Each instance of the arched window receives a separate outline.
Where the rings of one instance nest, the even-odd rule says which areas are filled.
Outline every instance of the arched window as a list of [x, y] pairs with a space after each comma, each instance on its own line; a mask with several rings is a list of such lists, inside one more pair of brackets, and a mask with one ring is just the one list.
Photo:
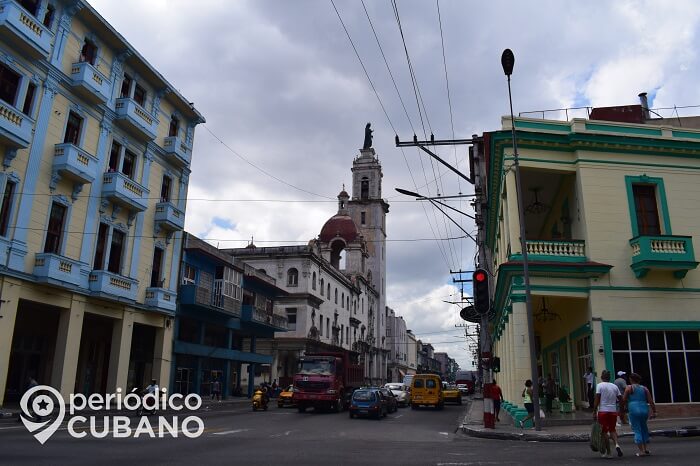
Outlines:
[[369, 198], [369, 180], [366, 176], [361, 179], [361, 199], [365, 200]]
[[288, 270], [287, 277], [287, 285], [290, 286], [298, 286], [298, 270], [295, 268], [291, 268]]
[[336, 305], [338, 302], [338, 291], [336, 287], [335, 292], [335, 294], [334, 299]]
[[345, 292], [341, 293], [341, 308], [344, 307], [345, 302], [345, 298], [344, 293]]
[[331, 292], [330, 283], [328, 283], [327, 288], [327, 298], [330, 299], [331, 297]]
[[316, 274], [317, 273], [313, 272], [312, 279], [312, 289], [315, 290], [316, 290], [317, 287], [316, 282]]
[[322, 277], [320, 280], [320, 293], [322, 297], [324, 294], [324, 280]]
[[346, 303], [346, 307], [349, 311], [350, 309], [350, 298], [348, 295]]

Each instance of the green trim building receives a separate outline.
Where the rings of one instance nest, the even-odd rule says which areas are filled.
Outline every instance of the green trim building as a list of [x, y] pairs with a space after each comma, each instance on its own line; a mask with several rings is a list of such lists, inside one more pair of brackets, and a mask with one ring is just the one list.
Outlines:
[[[515, 118], [522, 177], [526, 238], [529, 260], [539, 375], [552, 375], [570, 394], [577, 408], [589, 406], [583, 376], [589, 366], [599, 375], [603, 369], [640, 373], [659, 405], [700, 407], [700, 365], [700, 274], [693, 244], [700, 239], [700, 216], [696, 215], [700, 197], [700, 126], [694, 119], [650, 120], [640, 105], [593, 110], [589, 119], [574, 119], [568, 122]], [[523, 382], [531, 377], [527, 319], [511, 135], [512, 119], [503, 117], [501, 130], [485, 134], [479, 149], [477, 187], [481, 208], [477, 220], [483, 246], [481, 265], [493, 272], [493, 303], [489, 329], [493, 354], [502, 362], [498, 379], [507, 400], [520, 405]]]

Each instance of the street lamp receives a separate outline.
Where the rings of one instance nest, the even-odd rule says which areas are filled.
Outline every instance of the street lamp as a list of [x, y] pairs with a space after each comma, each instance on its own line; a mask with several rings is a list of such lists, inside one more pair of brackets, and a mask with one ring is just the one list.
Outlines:
[[396, 191], [402, 194], [407, 195], [412, 197], [416, 197], [416, 200], [427, 200], [446, 217], [453, 223], [468, 237], [478, 244], [477, 240], [457, 222], [451, 217], [442, 209], [438, 205], [438, 204], [448, 208], [459, 213], [468, 217], [474, 219], [474, 216], [473, 216], [437, 200], [435, 200], [440, 198], [426, 197], [414, 192], [400, 188], [395, 188]]
[[541, 431], [541, 424], [539, 404], [539, 391], [534, 327], [531, 294], [525, 226], [522, 184], [516, 138], [515, 122], [514, 120], [510, 78], [513, 71], [515, 59], [513, 52], [509, 49], [505, 49], [502, 54], [501, 61], [504, 73], [507, 77], [511, 122], [511, 128], [514, 162], [514, 169], [516, 181], [516, 192], [520, 230], [520, 237], [526, 300], [526, 307], [529, 343], [532, 387], [532, 399], [534, 410], [534, 421], [536, 430]]

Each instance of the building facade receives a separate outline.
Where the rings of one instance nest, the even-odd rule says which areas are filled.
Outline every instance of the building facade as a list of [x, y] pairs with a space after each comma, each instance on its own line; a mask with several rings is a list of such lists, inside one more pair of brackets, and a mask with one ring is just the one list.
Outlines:
[[0, 222], [0, 292], [2, 297], [0, 327], [0, 403], [17, 401], [30, 377], [59, 389], [62, 394], [104, 392], [145, 383], [153, 377], [163, 382], [169, 378], [179, 255], [195, 126], [205, 120], [184, 97], [90, 6], [83, 1], [3, 1], [0, 17], [0, 149], [2, 156]]
[[308, 352], [321, 351], [347, 351], [364, 367], [366, 383], [379, 384], [386, 380], [388, 355], [384, 298], [386, 264], [386, 215], [389, 206], [381, 197], [381, 166], [372, 148], [362, 150], [353, 162], [353, 197], [343, 190], [338, 196], [338, 212], [324, 224], [318, 237], [305, 246], [256, 247], [252, 244], [245, 248], [226, 250], [234, 257], [276, 278], [279, 286], [288, 294], [276, 302], [276, 311], [288, 318], [288, 332], [276, 334], [274, 340], [259, 341], [259, 350], [273, 356], [275, 361], [271, 368], [271, 377], [283, 385], [290, 383], [297, 369], [299, 357]]
[[[388, 357], [388, 366], [387, 381], [392, 382], [402, 382], [405, 376], [410, 373], [409, 358], [409, 351], [415, 353], [415, 339], [411, 343], [405, 321], [402, 316], [396, 314], [393, 309], [386, 307], [386, 311], [388, 348], [389, 352]], [[415, 364], [413, 368], [415, 371]]]
[[[515, 118], [521, 164], [527, 246], [532, 288], [532, 305], [538, 370], [541, 376], [551, 374], [570, 394], [579, 408], [588, 406], [583, 376], [589, 366], [600, 376], [601, 370], [639, 372], [661, 410], [696, 412], [700, 398], [700, 383], [694, 375], [700, 370], [699, 314], [700, 282], [694, 250], [700, 239], [700, 218], [694, 214], [700, 195], [696, 188], [700, 159], [700, 127], [696, 118], [650, 119], [645, 102], [641, 105], [594, 109], [589, 118], [560, 121]], [[488, 177], [477, 187], [484, 210], [478, 213], [490, 260], [481, 264], [495, 274], [492, 323], [493, 353], [500, 358], [501, 370], [498, 379], [507, 400], [519, 404], [524, 380], [531, 378], [528, 333], [515, 180], [512, 165], [511, 119], [504, 117], [502, 130], [484, 134], [478, 160], [486, 166]]]
[[275, 279], [241, 262], [235, 262], [232, 256], [221, 251], [191, 234], [185, 233], [174, 336], [174, 355], [171, 374], [171, 391], [185, 394], [195, 393], [205, 396], [211, 395], [213, 382], [218, 382], [223, 398], [236, 393], [252, 395], [256, 373], [260, 374], [262, 366], [272, 364], [272, 356], [256, 352], [257, 338], [271, 338], [276, 331], [284, 332], [288, 324], [285, 317], [273, 314], [274, 302], [284, 292], [276, 286]]

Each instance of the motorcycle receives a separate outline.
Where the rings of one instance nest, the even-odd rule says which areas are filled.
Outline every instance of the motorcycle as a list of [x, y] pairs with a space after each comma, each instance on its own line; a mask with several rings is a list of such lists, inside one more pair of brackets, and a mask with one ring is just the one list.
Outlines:
[[253, 411], [257, 411], [259, 409], [268, 410], [268, 399], [266, 395], [262, 391], [258, 389], [254, 393], [252, 400], [253, 405], [252, 406]]

